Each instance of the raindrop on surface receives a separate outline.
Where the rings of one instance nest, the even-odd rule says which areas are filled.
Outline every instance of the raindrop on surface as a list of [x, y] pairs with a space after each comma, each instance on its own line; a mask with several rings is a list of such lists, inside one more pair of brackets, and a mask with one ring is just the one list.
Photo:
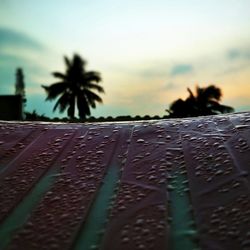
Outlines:
[[90, 249], [93, 250], [97, 250], [98, 248], [98, 246], [96, 245], [91, 245]]
[[141, 244], [138, 246], [138, 249], [146, 249], [145, 245]]
[[126, 208], [126, 207], [122, 205], [123, 206], [119, 206], [118, 209], [119, 210], [125, 210]]
[[104, 151], [97, 151], [96, 154], [104, 154]]
[[195, 174], [196, 176], [200, 176], [201, 174], [201, 172], [200, 171], [196, 171]]
[[139, 139], [135, 142], [139, 143], [143, 143], [144, 141], [144, 139]]
[[128, 232], [129, 231], [125, 229], [121, 231], [121, 236], [123, 237], [127, 236]]
[[140, 226], [144, 223], [144, 220], [142, 219], [137, 219], [135, 225]]
[[192, 137], [191, 136], [190, 141], [194, 141], [197, 140], [197, 137]]
[[80, 136], [76, 139], [84, 139], [85, 136]]
[[140, 179], [143, 178], [143, 175], [140, 175], [136, 176], [136, 179]]
[[217, 170], [215, 173], [215, 175], [219, 175], [223, 174], [223, 171], [221, 170]]
[[149, 234], [150, 232], [150, 230], [146, 228], [147, 229], [143, 229], [142, 232], [144, 234]]
[[232, 187], [235, 188], [241, 185], [239, 184], [241, 183], [237, 182], [233, 184]]
[[170, 191], [174, 190], [174, 186], [172, 185], [168, 185], [167, 189]]
[[122, 239], [122, 243], [128, 243], [130, 241], [128, 237], [123, 237]]
[[150, 175], [148, 179], [149, 180], [153, 180], [157, 179], [156, 176], [152, 175]]

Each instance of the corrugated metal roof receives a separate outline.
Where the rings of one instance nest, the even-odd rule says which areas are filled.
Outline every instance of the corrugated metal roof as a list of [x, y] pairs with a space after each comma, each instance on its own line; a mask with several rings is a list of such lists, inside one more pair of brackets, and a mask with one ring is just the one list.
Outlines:
[[249, 231], [250, 227], [249, 173], [250, 165], [250, 113], [235, 114], [185, 119], [173, 119], [157, 121], [117, 123], [79, 124], [30, 123], [20, 122], [0, 122], [0, 249], [100, 249], [104, 250], [117, 249], [225, 249], [250, 249]]

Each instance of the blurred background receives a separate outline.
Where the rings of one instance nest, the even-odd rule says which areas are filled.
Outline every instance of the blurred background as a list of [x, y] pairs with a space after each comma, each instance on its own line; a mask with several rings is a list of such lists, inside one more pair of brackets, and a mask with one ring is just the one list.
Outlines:
[[22, 68], [25, 84], [26, 111], [31, 112], [35, 110], [38, 114], [43, 114], [49, 117], [63, 117], [67, 115], [52, 111], [55, 101], [45, 102], [46, 94], [41, 85], [49, 85], [58, 81], [50, 74], [55, 71], [65, 72], [64, 55], [71, 58], [74, 53], [78, 53], [88, 62], [87, 69], [100, 72], [102, 79], [101, 84], [106, 92], [102, 96], [103, 104], [92, 110], [90, 114], [97, 117], [102, 116], [137, 115], [164, 116], [166, 109], [175, 99], [188, 97], [187, 87], [194, 89], [196, 85], [203, 87], [213, 84], [220, 88], [223, 94], [223, 104], [233, 106], [236, 111], [246, 111], [250, 109], [250, 0], [211, 0], [207, 1], [193, 0], [128, 0], [124, 1], [110, 0], [45, 0], [41, 1], [27, 0], [0, 0], [0, 95], [11, 95], [15, 93], [16, 73], [17, 68]]

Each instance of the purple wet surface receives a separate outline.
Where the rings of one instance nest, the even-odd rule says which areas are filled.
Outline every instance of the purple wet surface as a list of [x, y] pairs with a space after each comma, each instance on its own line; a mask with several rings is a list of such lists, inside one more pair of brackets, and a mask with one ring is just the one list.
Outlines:
[[60, 165], [59, 175], [50, 190], [38, 205], [23, 228], [16, 236], [9, 249], [47, 249], [51, 247], [58, 249], [69, 249], [73, 243], [78, 231], [85, 220], [91, 205], [97, 193], [111, 158], [114, 158], [113, 153], [115, 149], [115, 142], [120, 137], [120, 133], [115, 133], [108, 127], [98, 128], [91, 127], [86, 130], [86, 128], [81, 128], [77, 129], [73, 137], [68, 142], [67, 148], [60, 155], [56, 163]]
[[199, 232], [201, 249], [249, 249], [250, 211], [250, 201], [249, 197], [250, 189], [249, 183], [250, 153], [249, 146], [247, 142], [250, 129], [242, 133], [232, 124], [228, 118], [220, 118], [215, 117], [210, 123], [211, 130], [201, 132], [194, 128], [200, 124], [201, 128], [206, 121], [206, 118], [197, 122], [192, 122], [187, 126], [182, 128], [182, 140], [185, 159], [190, 188], [190, 193], [194, 212], [194, 216]]
[[75, 124], [23, 123], [0, 122], [0, 221], [4, 221], [35, 185], [50, 169], [54, 169], [59, 173], [55, 177], [55, 181], [48, 192], [44, 195], [30, 215], [23, 227], [16, 231], [9, 249], [71, 249], [86, 219], [108, 169], [113, 164], [120, 168], [120, 180], [100, 244], [101, 249], [167, 249], [171, 227], [169, 223], [169, 195], [168, 186], [173, 174], [179, 171], [187, 172], [190, 199], [199, 240], [198, 244], [201, 249], [250, 249], [250, 187], [249, 183], [250, 157], [250, 113], [243, 113], [208, 117], [125, 123]]

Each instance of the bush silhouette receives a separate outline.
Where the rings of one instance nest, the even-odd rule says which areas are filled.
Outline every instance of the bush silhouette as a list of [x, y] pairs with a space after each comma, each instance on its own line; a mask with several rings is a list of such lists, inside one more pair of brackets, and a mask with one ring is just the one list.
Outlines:
[[197, 86], [195, 94], [188, 88], [189, 96], [184, 100], [178, 99], [171, 104], [169, 110], [165, 110], [169, 113], [169, 117], [191, 117], [200, 116], [213, 115], [221, 113], [227, 113], [235, 111], [232, 107], [220, 104], [220, 102], [222, 95], [221, 89], [214, 85], [210, 85], [210, 86], [202, 88]]

